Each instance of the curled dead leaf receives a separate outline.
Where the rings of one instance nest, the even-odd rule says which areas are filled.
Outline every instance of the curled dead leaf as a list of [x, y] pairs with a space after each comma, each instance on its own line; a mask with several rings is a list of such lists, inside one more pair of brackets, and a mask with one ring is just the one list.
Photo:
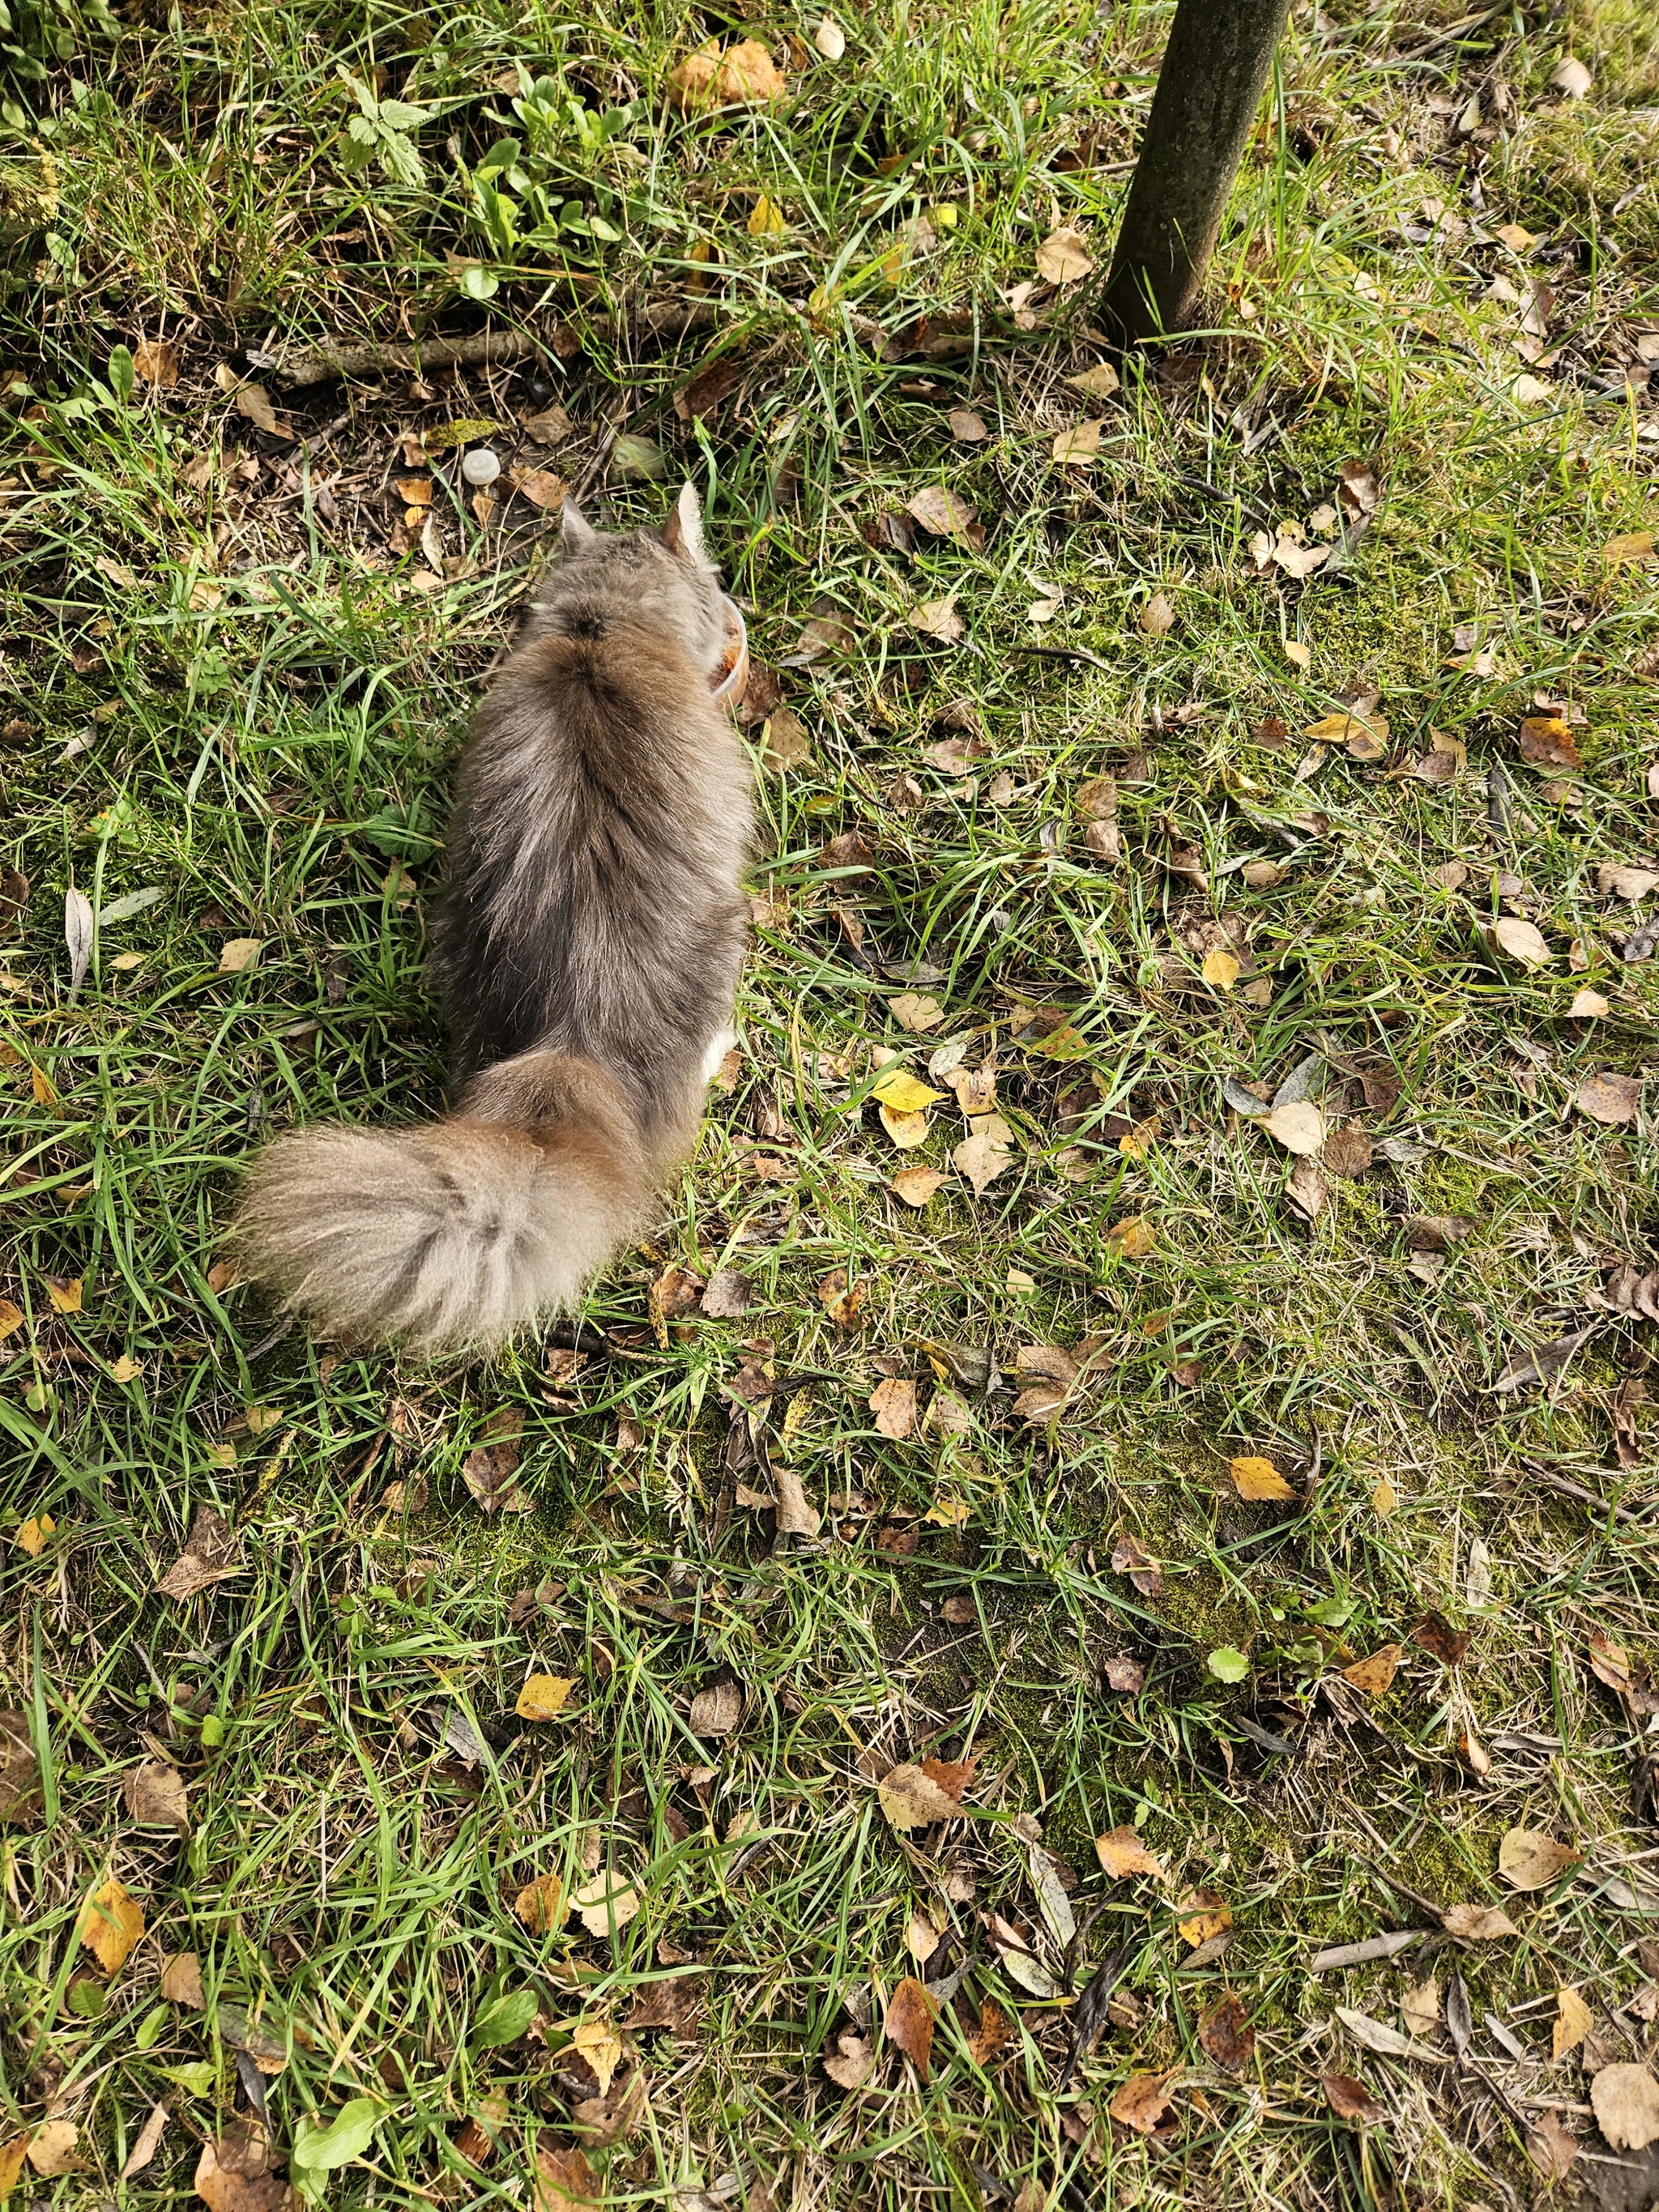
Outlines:
[[886, 2002], [883, 2022], [884, 2033], [911, 2062], [924, 2081], [928, 2077], [936, 2009], [923, 1984], [913, 1976], [906, 1976], [898, 1983]]
[[1582, 1863], [1582, 1855], [1546, 1832], [1516, 1827], [1506, 1832], [1500, 1842], [1498, 1866], [1498, 1874], [1512, 1888], [1526, 1893], [1548, 1887], [1569, 1869]]

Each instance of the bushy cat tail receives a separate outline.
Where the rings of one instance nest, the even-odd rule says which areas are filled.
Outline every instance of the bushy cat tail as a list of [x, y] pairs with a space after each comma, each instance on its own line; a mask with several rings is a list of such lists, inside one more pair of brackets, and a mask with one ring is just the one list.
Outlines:
[[623, 1086], [593, 1062], [543, 1050], [500, 1064], [473, 1081], [453, 1116], [411, 1131], [385, 1131], [328, 1124], [280, 1136], [253, 1163], [236, 1228], [243, 1272], [325, 1332], [348, 1342], [398, 1342], [424, 1354], [499, 1345], [544, 1314], [574, 1303], [592, 1275], [647, 1222], [658, 1178]]

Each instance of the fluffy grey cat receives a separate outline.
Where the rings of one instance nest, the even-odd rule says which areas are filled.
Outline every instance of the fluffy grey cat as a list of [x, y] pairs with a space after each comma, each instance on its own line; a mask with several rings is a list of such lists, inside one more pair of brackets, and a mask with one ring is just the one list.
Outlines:
[[668, 1170], [694, 1148], [707, 1082], [726, 1050], [744, 933], [738, 882], [751, 833], [744, 752], [710, 690], [727, 646], [723, 604], [690, 485], [665, 530], [599, 535], [566, 504], [561, 557], [530, 610], [515, 647], [479, 709], [458, 774], [433, 964], [452, 1038], [452, 1113], [411, 1131], [322, 1126], [280, 1136], [253, 1164], [239, 1224], [246, 1271], [325, 1331], [349, 1340], [397, 1340], [425, 1352], [500, 1343], [545, 1312], [568, 1304], [648, 1217]]

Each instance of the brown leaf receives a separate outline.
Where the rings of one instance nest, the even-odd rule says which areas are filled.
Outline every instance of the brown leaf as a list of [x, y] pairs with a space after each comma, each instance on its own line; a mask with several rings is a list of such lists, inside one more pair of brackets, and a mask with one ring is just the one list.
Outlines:
[[505, 1407], [486, 1421], [482, 1440], [463, 1461], [462, 1475], [466, 1487], [486, 1516], [498, 1510], [521, 1515], [534, 1511], [534, 1502], [517, 1480], [522, 1430], [519, 1414]]
[[884, 2016], [884, 2034], [911, 2061], [924, 2082], [928, 2077], [936, 2009], [923, 1984], [910, 1975], [902, 1978], [887, 2001]]
[[1383, 2108], [1363, 2083], [1354, 2077], [1338, 2073], [1321, 2076], [1322, 2087], [1327, 2100], [1340, 2118], [1370, 2124], [1378, 2121], [1384, 2117]]
[[1130, 1826], [1121, 1826], [1095, 1838], [1095, 1846], [1101, 1866], [1110, 1880], [1116, 1881], [1145, 1875], [1161, 1881], [1167, 1879], [1166, 1870], [1159, 1860], [1147, 1850], [1136, 1830]]
[[1346, 1179], [1358, 1179], [1369, 1170], [1373, 1160], [1372, 1139], [1364, 1132], [1350, 1124], [1328, 1133], [1320, 1156], [1322, 1165], [1328, 1170]]
[[1641, 1103], [1642, 1088], [1641, 1079], [1604, 1070], [1587, 1079], [1577, 1091], [1574, 1103], [1578, 1110], [1603, 1126], [1620, 1127], [1634, 1121]]
[[786, 1462], [780, 1462], [774, 1466], [774, 1480], [776, 1495], [776, 1528], [779, 1535], [797, 1535], [810, 1539], [817, 1536], [823, 1517], [807, 1501], [799, 1474]]
[[1268, 1459], [1255, 1456], [1240, 1456], [1229, 1461], [1229, 1473], [1239, 1497], [1250, 1501], [1294, 1501], [1298, 1494]]
[[704, 1279], [694, 1270], [669, 1266], [652, 1285], [647, 1304], [653, 1322], [682, 1318], [697, 1310], [705, 1293]]
[[157, 2103], [153, 2106], [123, 2166], [121, 2178], [125, 2180], [147, 2169], [153, 2160], [169, 2118], [168, 2108], [164, 2103]]
[[971, 506], [960, 495], [941, 486], [926, 486], [915, 493], [907, 503], [906, 511], [932, 536], [962, 539], [975, 548], [984, 544], [984, 532]]
[[970, 2055], [976, 2064], [985, 2068], [1010, 2040], [1012, 2027], [1007, 2016], [994, 2002], [986, 1999], [981, 2002], [979, 2022], [967, 2028], [965, 2038]]
[[1506, 1832], [1500, 1842], [1498, 1868], [1500, 1876], [1515, 1890], [1528, 1893], [1548, 1887], [1569, 1869], [1582, 1863], [1582, 1856], [1546, 1832], [1516, 1827]]
[[1016, 1371], [1020, 1380], [1029, 1385], [1015, 1400], [1013, 1410], [1033, 1426], [1046, 1426], [1064, 1407], [1079, 1373], [1078, 1363], [1071, 1353], [1058, 1346], [1019, 1346], [1016, 1358]]
[[568, 1919], [571, 1907], [565, 1895], [563, 1882], [556, 1874], [550, 1872], [537, 1877], [518, 1892], [512, 1906], [515, 1916], [532, 1934], [538, 1936], [560, 1930]]
[[1474, 1234], [1480, 1224], [1468, 1217], [1407, 1215], [1403, 1223], [1408, 1249], [1421, 1252], [1447, 1252]]
[[139, 379], [159, 389], [171, 388], [177, 383], [179, 369], [179, 356], [177, 346], [171, 339], [161, 338], [156, 340], [143, 339], [134, 347], [132, 355], [134, 371]]
[[979, 1196], [1012, 1164], [1012, 1131], [997, 1113], [989, 1112], [975, 1115], [969, 1123], [969, 1135], [952, 1149], [952, 1163], [969, 1182], [975, 1196]]
[[972, 1762], [945, 1763], [927, 1759], [920, 1765], [906, 1762], [892, 1768], [878, 1784], [878, 1800], [890, 1825], [902, 1832], [961, 1815], [961, 1794], [971, 1775]]
[[565, 479], [550, 470], [515, 464], [506, 471], [507, 482], [511, 489], [543, 511], [550, 512], [562, 509], [570, 489]]
[[1344, 1679], [1371, 1698], [1379, 1698], [1385, 1695], [1391, 1685], [1403, 1652], [1400, 1644], [1389, 1644], [1367, 1657], [1341, 1670]]
[[145, 1920], [142, 1907], [117, 1879], [111, 1877], [92, 1893], [83, 1909], [78, 1927], [79, 1942], [90, 1949], [106, 1974], [116, 1974], [144, 1933]]
[[748, 1277], [736, 1268], [723, 1268], [712, 1274], [701, 1299], [701, 1310], [705, 1316], [714, 1318], [738, 1318], [747, 1313], [752, 1303], [752, 1286]]
[[194, 2192], [214, 2212], [289, 2212], [295, 2200], [289, 2184], [270, 2171], [275, 2157], [264, 2129], [251, 2117], [231, 2123], [217, 2140], [210, 2137], [203, 2144], [193, 2178]]
[[853, 2028], [845, 2028], [837, 2033], [834, 2051], [823, 2060], [824, 2072], [838, 2087], [849, 2093], [862, 2087], [876, 2063], [875, 2045]]
[[1641, 2151], [1659, 2139], [1659, 2082], [1647, 2066], [1632, 2063], [1607, 2066], [1595, 2075], [1590, 2084], [1590, 2101], [1601, 2132], [1613, 2150]]
[[1443, 1916], [1443, 1925], [1448, 1934], [1464, 1941], [1494, 1941], [1519, 1936], [1522, 1931], [1499, 1908], [1462, 1904], [1449, 1907]]
[[1568, 723], [1553, 714], [1527, 716], [1520, 723], [1517, 743], [1522, 757], [1530, 763], [1558, 769], [1582, 769], [1583, 763]]
[[1145, 1687], [1146, 1668], [1141, 1662], [1123, 1656], [1113, 1656], [1106, 1658], [1103, 1664], [1103, 1674], [1108, 1687], [1118, 1693], [1137, 1694]]
[[787, 96], [787, 82], [775, 66], [767, 48], [757, 40], [747, 40], [721, 52], [716, 40], [684, 58], [668, 76], [665, 88], [669, 104], [682, 112], [693, 112], [711, 107], [764, 104]]
[[239, 1554], [236, 1535], [215, 1508], [204, 1505], [198, 1510], [183, 1552], [156, 1586], [157, 1592], [182, 1601], [189, 1598], [209, 1586], [246, 1571]]
[[619, 1874], [600, 1872], [592, 1876], [572, 1893], [570, 1902], [589, 1935], [603, 1937], [622, 1929], [639, 1915], [641, 1902], [631, 1885]]
[[1577, 2155], [1577, 2141], [1553, 2110], [1545, 2111], [1526, 2145], [1530, 2160], [1549, 2185], [1557, 2185], [1567, 2179]]
[[1214, 2063], [1228, 2070], [1239, 2071], [1248, 2065], [1253, 2054], [1255, 2042], [1255, 2032], [1237, 1996], [1230, 1993], [1224, 1996], [1201, 2017], [1198, 2029], [1199, 2042]]
[[918, 1166], [899, 1170], [890, 1181], [889, 1188], [907, 1205], [917, 1209], [924, 1207], [948, 1178], [936, 1170]]
[[916, 1413], [915, 1385], [912, 1380], [890, 1376], [878, 1384], [868, 1401], [878, 1432], [896, 1441], [911, 1436], [915, 1427]]
[[41, 1781], [38, 1761], [33, 1751], [27, 1715], [21, 1711], [0, 1711], [0, 1822], [19, 1824], [31, 1820], [41, 1804]]
[[1130, 2075], [1114, 2094], [1109, 2108], [1111, 2118], [1121, 2124], [1143, 2135], [1152, 2136], [1168, 2108], [1172, 2098], [1168, 2086], [1177, 2069], [1161, 2073], [1138, 2073]]
[[123, 1797], [129, 1816], [138, 1824], [171, 1826], [182, 1834], [189, 1833], [188, 1788], [178, 1770], [164, 1760], [152, 1758], [143, 1761], [127, 1772], [123, 1780]]
[[728, 354], [704, 365], [674, 394], [673, 404], [678, 418], [684, 423], [711, 416], [736, 386], [741, 374], [738, 362]]
[[[1176, 618], [1175, 609], [1165, 594], [1159, 591], [1154, 593], [1143, 607], [1137, 619], [1137, 625], [1144, 634], [1156, 637], [1165, 636], [1174, 629]], [[1237, 979], [1237, 963], [1235, 963], [1233, 981]], [[1215, 980], [1206, 974], [1206, 981]]]
[[292, 441], [294, 433], [287, 422], [277, 417], [269, 395], [264, 387], [256, 381], [240, 385], [234, 393], [234, 404], [238, 413], [263, 432], [285, 441]]
[[608, 2148], [634, 2134], [645, 2118], [648, 2100], [646, 2070], [635, 2062], [598, 2097], [579, 2100], [572, 2106], [572, 2128], [585, 2144]]
[[696, 1692], [691, 1699], [689, 1717], [692, 1732], [700, 1738], [732, 1733], [740, 1724], [744, 1705], [744, 1695], [740, 1683], [726, 1679], [709, 1685]]
[[1039, 274], [1047, 283], [1057, 286], [1082, 280], [1093, 271], [1094, 264], [1081, 233], [1073, 227], [1062, 226], [1054, 229], [1037, 248], [1036, 261]]
[[1589, 1642], [1589, 1656], [1592, 1672], [1606, 1686], [1626, 1695], [1634, 1685], [1628, 1652], [1623, 1646], [1609, 1638], [1599, 1629], [1592, 1632]]
[[164, 1999], [190, 2009], [203, 2010], [205, 2003], [198, 1954], [193, 1952], [182, 1952], [170, 1955], [164, 1963], [160, 1978], [160, 1993]]
[[957, 442], [973, 443], [984, 441], [989, 435], [988, 428], [982, 418], [976, 411], [963, 406], [957, 406], [949, 410], [946, 419], [951, 435]]
[[860, 1315], [866, 1297], [863, 1285], [850, 1287], [846, 1270], [831, 1271], [818, 1285], [817, 1296], [827, 1314], [838, 1328], [849, 1331], [861, 1326]]
[[1164, 1578], [1161, 1566], [1139, 1544], [1133, 1535], [1121, 1533], [1116, 1540], [1111, 1559], [1114, 1571], [1127, 1574], [1133, 1585], [1140, 1595], [1151, 1598], [1161, 1596], [1164, 1589]]
[[1107, 1232], [1107, 1242], [1125, 1258], [1143, 1258], [1150, 1255], [1157, 1248], [1157, 1232], [1152, 1222], [1143, 1216], [1127, 1217], [1112, 1224]]
[[62, 2118], [47, 2120], [35, 2130], [27, 2146], [28, 2162], [42, 2178], [56, 2178], [85, 2170], [82, 2162], [75, 2154], [80, 2130], [75, 2123]]
[[555, 403], [540, 410], [520, 417], [525, 435], [536, 443], [546, 446], [556, 444], [570, 434], [573, 427], [571, 419], [562, 406]]
[[1472, 1639], [1474, 1630], [1455, 1631], [1439, 1613], [1431, 1611], [1420, 1618], [1409, 1631], [1411, 1641], [1449, 1667], [1461, 1664]]
[[1341, 464], [1338, 474], [1338, 497], [1346, 519], [1351, 522], [1371, 514], [1382, 496], [1380, 483], [1373, 465], [1363, 460], [1348, 460]]
[[635, 1993], [631, 2010], [622, 2026], [625, 2033], [637, 2034], [653, 2030], [667, 2030], [678, 2041], [693, 2041], [703, 2017], [701, 1977], [676, 1976], [652, 1983]]
[[1504, 915], [1482, 930], [1491, 947], [1522, 969], [1529, 969], [1550, 963], [1555, 957], [1543, 935], [1534, 924], [1522, 917]]
[[590, 2212], [599, 2201], [602, 2187], [580, 2149], [559, 2150], [544, 2141], [538, 2143], [532, 2190], [532, 2212]]

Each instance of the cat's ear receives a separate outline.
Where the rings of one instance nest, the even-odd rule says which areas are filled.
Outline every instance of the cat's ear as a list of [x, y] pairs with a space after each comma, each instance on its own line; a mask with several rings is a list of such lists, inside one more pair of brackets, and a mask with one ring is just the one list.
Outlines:
[[568, 555], [581, 552], [594, 543], [599, 535], [582, 516], [571, 499], [567, 498], [563, 503], [562, 517], [562, 542], [563, 550]]
[[689, 481], [682, 489], [675, 509], [662, 529], [663, 544], [681, 557], [706, 567], [713, 567], [702, 534], [700, 503], [694, 486]]

